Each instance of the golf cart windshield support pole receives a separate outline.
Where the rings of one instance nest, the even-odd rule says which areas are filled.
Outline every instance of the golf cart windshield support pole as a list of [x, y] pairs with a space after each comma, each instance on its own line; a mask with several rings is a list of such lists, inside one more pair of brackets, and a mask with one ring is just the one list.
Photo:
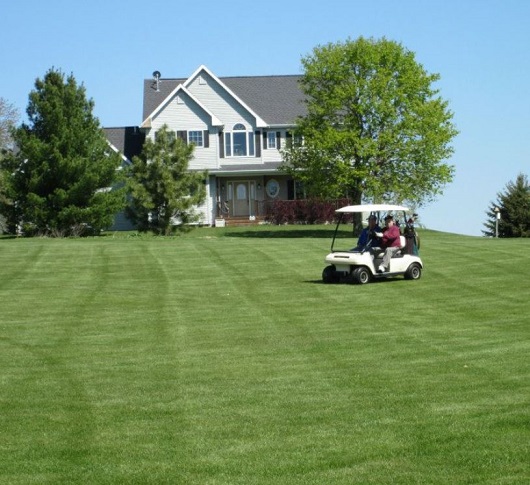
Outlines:
[[335, 240], [338, 232], [338, 229], [341, 224], [344, 214], [341, 213], [339, 216], [335, 230], [332, 241], [330, 251], [333, 252]]

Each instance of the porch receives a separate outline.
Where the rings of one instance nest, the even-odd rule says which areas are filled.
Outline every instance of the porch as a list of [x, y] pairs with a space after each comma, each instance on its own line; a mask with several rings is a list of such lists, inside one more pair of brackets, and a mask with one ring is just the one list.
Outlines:
[[251, 218], [242, 216], [227, 216], [229, 217], [219, 218], [215, 219], [215, 227], [226, 227], [249, 226], [253, 226], [262, 224], [266, 221], [264, 216], [255, 216]]
[[249, 202], [249, 210], [244, 212], [243, 214], [236, 212], [234, 215], [233, 205], [228, 203], [228, 201], [217, 203], [216, 215], [214, 224], [216, 227], [235, 226], [248, 226], [262, 224], [266, 219], [267, 201], [250, 200]]

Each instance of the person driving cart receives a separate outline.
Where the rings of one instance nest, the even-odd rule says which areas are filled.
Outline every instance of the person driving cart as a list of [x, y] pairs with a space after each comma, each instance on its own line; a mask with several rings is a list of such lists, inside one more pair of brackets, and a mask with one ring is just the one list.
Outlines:
[[377, 217], [373, 214], [368, 217], [368, 226], [362, 230], [362, 231], [357, 242], [357, 246], [353, 249], [356, 251], [360, 251], [380, 246], [380, 242], [379, 238], [375, 233], [381, 233], [381, 229], [377, 223]]
[[[331, 249], [325, 258], [326, 265], [322, 272], [322, 280], [326, 283], [350, 282], [358, 284], [365, 284], [375, 280], [402, 276], [407, 280], [420, 280], [423, 268], [423, 264], [417, 251], [407, 252], [405, 248], [408, 231], [416, 238], [413, 222], [409, 220], [405, 229], [401, 228], [398, 221], [407, 221], [408, 208], [402, 205], [386, 204], [362, 204], [345, 206], [336, 210], [337, 222], [331, 245]], [[350, 226], [349, 234], [355, 238], [349, 244], [350, 249], [340, 249], [336, 246], [344, 244], [344, 223]], [[356, 231], [356, 226], [363, 214], [368, 217], [367, 228], [359, 235]], [[376, 224], [384, 219], [386, 223], [385, 229], [381, 230]], [[383, 217], [393, 213], [393, 217]]]
[[381, 238], [381, 247], [384, 251], [383, 260], [377, 271], [381, 273], [388, 271], [390, 264], [390, 260], [401, 247], [400, 234], [399, 228], [395, 225], [394, 220], [392, 215], [387, 215], [385, 218], [385, 223], [386, 225], [382, 233], [380, 232], [375, 235]]

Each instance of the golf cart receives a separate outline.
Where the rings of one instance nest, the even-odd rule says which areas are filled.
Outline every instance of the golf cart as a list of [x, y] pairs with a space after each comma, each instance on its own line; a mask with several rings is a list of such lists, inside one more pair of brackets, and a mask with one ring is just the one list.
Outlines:
[[[329, 265], [323, 269], [322, 280], [327, 283], [334, 283], [342, 281], [348, 281], [360, 284], [364, 284], [376, 279], [399, 276], [403, 275], [405, 279], [414, 280], [420, 279], [423, 265], [419, 255], [419, 238], [414, 228], [414, 220], [415, 214], [407, 217], [408, 208], [399, 205], [383, 204], [368, 204], [364, 205], [355, 205], [342, 207], [335, 212], [339, 215], [331, 247], [331, 251], [324, 260]], [[377, 272], [383, 261], [384, 250], [375, 245], [377, 235], [371, 230], [368, 235], [368, 242], [362, 247], [355, 247], [351, 249], [336, 249], [339, 244], [351, 246], [351, 238], [344, 239], [344, 230], [338, 230], [346, 224], [352, 223], [354, 213], [362, 213], [364, 219], [368, 216], [375, 216], [377, 223], [382, 227], [382, 222], [387, 215], [392, 215], [396, 224], [400, 230], [400, 249], [395, 253], [390, 261], [390, 265], [386, 272]], [[354, 236], [354, 244], [358, 239]]]

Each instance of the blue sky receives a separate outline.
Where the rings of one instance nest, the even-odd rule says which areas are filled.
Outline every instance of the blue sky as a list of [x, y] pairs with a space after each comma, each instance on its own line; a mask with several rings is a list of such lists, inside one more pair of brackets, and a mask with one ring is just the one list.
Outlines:
[[417, 54], [416, 58], [427, 70], [442, 75], [437, 85], [443, 98], [448, 100], [460, 133], [454, 142], [455, 153], [448, 162], [456, 166], [456, 177], [437, 200], [420, 210], [421, 221], [429, 229], [480, 236], [489, 203], [520, 173], [530, 174], [530, 2], [523, 0], [363, 0], [330, 0], [326, 2], [291, 0], [255, 2], [237, 0], [188, 2], [121, 0], [80, 2], [69, 0], [0, 0], [2, 15], [0, 34], [0, 95], [18, 108], [23, 116], [36, 78], [41, 78], [52, 67], [74, 75], [95, 102], [95, 114], [106, 127], [141, 124], [143, 80], [157, 70], [165, 77], [187, 77], [203, 64], [219, 76], [285, 74], [301, 74], [301, 58], [311, 53], [315, 46], [361, 36], [393, 39]]

